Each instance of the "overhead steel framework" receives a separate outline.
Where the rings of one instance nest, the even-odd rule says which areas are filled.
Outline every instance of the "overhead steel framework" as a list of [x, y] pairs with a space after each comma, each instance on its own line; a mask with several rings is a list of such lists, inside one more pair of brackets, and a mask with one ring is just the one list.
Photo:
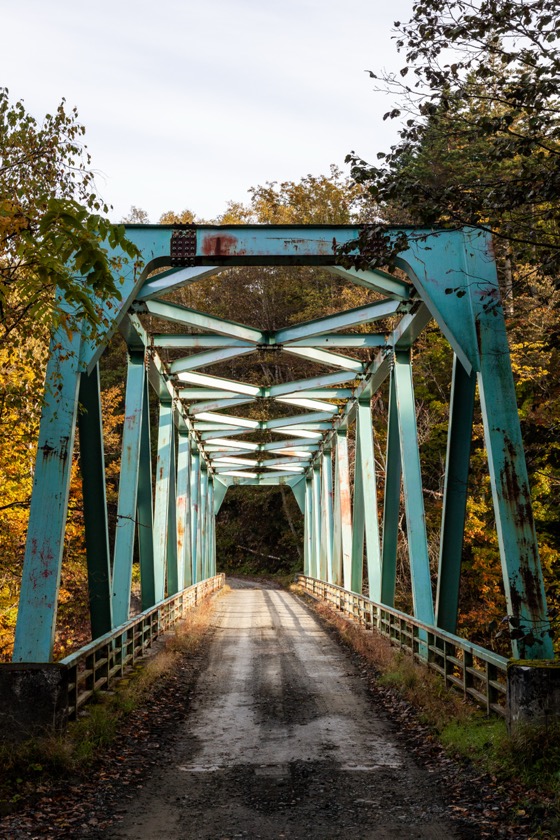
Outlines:
[[[530, 659], [553, 656], [506, 334], [491, 243], [481, 232], [408, 230], [409, 247], [397, 260], [404, 279], [378, 270], [359, 270], [340, 266], [339, 248], [355, 242], [361, 229], [355, 226], [129, 226], [126, 232], [142, 252], [142, 269], [125, 268], [121, 299], [97, 301], [104, 323], [93, 339], [88, 330], [60, 331], [52, 338], [31, 508], [13, 660], [44, 663], [52, 656], [75, 430], [79, 431], [92, 627], [94, 639], [128, 620], [133, 559], [139, 556], [143, 610], [215, 572], [215, 517], [231, 485], [290, 486], [305, 518], [304, 573], [361, 593], [364, 547], [370, 599], [390, 606], [394, 603], [398, 528], [402, 492], [406, 520], [414, 613], [421, 622], [455, 632], [457, 614], [475, 388], [478, 383], [507, 606], [518, 634], [513, 653]], [[359, 307], [269, 332], [182, 306], [167, 297], [174, 291], [232, 266], [271, 265], [317, 265], [379, 294], [379, 299]], [[410, 349], [431, 318], [436, 321], [454, 352], [437, 590], [434, 598], [427, 542]], [[112, 558], [109, 549], [98, 360], [117, 328], [128, 345], [128, 369], [117, 521]], [[295, 381], [262, 385], [204, 373], [208, 366], [243, 355], [266, 354], [275, 348], [308, 361], [310, 376]], [[370, 399], [389, 377], [386, 477], [382, 488], [377, 487]], [[157, 463], [153, 471], [150, 436], [150, 390], [159, 403]], [[148, 334], [143, 313], [173, 324], [175, 332]], [[351, 492], [348, 435], [355, 434], [354, 486]], [[253, 405], [271, 406], [269, 419], [254, 419]], [[159, 350], [172, 347], [175, 361], [165, 365]], [[376, 332], [376, 323], [391, 316], [392, 329]], [[368, 362], [355, 354], [362, 347], [370, 350]], [[382, 490], [382, 522], [376, 508]]]

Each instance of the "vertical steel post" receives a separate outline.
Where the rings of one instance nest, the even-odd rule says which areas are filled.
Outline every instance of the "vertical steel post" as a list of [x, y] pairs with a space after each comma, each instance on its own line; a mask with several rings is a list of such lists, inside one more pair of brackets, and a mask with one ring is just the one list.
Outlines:
[[360, 441], [361, 483], [363, 496], [367, 567], [368, 573], [369, 597], [379, 603], [381, 595], [381, 572], [380, 549], [379, 527], [377, 505], [377, 491], [373, 439], [372, 415], [370, 401], [358, 401], [357, 433]]
[[207, 526], [207, 577], [211, 577], [215, 574], [214, 569], [214, 563], [215, 559], [214, 550], [214, 523], [215, 519], [214, 512], [214, 479], [213, 475], [209, 474], [208, 481]]
[[200, 455], [197, 449], [193, 449], [191, 453], [191, 541], [192, 583], [200, 583], [200, 578], [198, 575], [200, 528]]
[[395, 352], [394, 372], [399, 429], [404, 494], [414, 614], [421, 622], [434, 625], [434, 613], [423, 499], [421, 470], [418, 445], [415, 405], [410, 354], [409, 350]]
[[352, 519], [350, 485], [347, 430], [339, 429], [336, 434], [335, 465], [335, 508], [334, 517], [335, 543], [333, 551], [333, 582], [351, 590], [352, 527]]
[[343, 575], [342, 544], [342, 535], [340, 487], [338, 447], [335, 442], [335, 459], [334, 470], [333, 493], [333, 582], [337, 585], [342, 585]]
[[324, 448], [322, 456], [322, 485], [323, 515], [324, 523], [323, 528], [325, 545], [323, 554], [325, 567], [322, 571], [325, 575], [323, 579], [333, 584], [333, 545], [334, 537], [333, 514], [333, 487], [332, 464], [332, 450], [329, 448]]
[[34, 477], [13, 656], [14, 662], [47, 662], [52, 658], [62, 557], [67, 511], [78, 399], [79, 375], [78, 363], [81, 338], [77, 331], [70, 336], [61, 328], [52, 338], [46, 376], [46, 390], [42, 412]]
[[149, 398], [149, 386], [148, 377], [144, 376], [144, 390], [141, 430], [138, 484], [137, 501], [138, 543], [141, 583], [141, 595], [142, 611], [156, 604], [155, 587], [153, 525], [152, 455], [151, 444]]
[[355, 454], [353, 508], [352, 517], [353, 521], [352, 538], [351, 571], [351, 591], [361, 595], [363, 588], [364, 531], [365, 525], [365, 511], [363, 485], [363, 469], [362, 465], [360, 436], [358, 430], [358, 420], [355, 427]]
[[193, 519], [192, 496], [192, 443], [189, 436], [189, 449], [186, 455], [188, 468], [187, 473], [186, 501], [185, 512], [185, 519], [184, 550], [185, 556], [184, 579], [184, 587], [194, 584], [193, 573], [192, 548], [193, 540]]
[[312, 539], [313, 531], [313, 521], [312, 479], [306, 476], [305, 485], [305, 503], [304, 526], [304, 574], [307, 576], [312, 576], [312, 561], [313, 543]]
[[208, 473], [207, 466], [205, 461], [201, 461], [200, 486], [200, 509], [199, 513], [200, 525], [200, 540], [197, 558], [197, 580], [204, 580], [208, 577], [207, 564], [207, 540], [208, 536], [207, 525], [208, 489]]
[[182, 580], [179, 576], [177, 551], [178, 543], [177, 518], [177, 496], [176, 489], [177, 485], [176, 476], [177, 465], [176, 448], [176, 432], [172, 414], [170, 445], [170, 456], [167, 533], [167, 560], [166, 564], [167, 592], [168, 596], [175, 594], [182, 588]]
[[313, 471], [313, 497], [312, 501], [313, 507], [313, 517], [312, 540], [313, 545], [312, 558], [312, 576], [318, 579], [320, 578], [320, 548], [321, 526], [321, 477], [319, 465], [314, 464]]
[[78, 422], [80, 445], [80, 460], [82, 479], [86, 546], [88, 570], [88, 583], [92, 639], [106, 634], [112, 629], [111, 572], [107, 514], [104, 453], [99, 370], [97, 363], [90, 374], [82, 373], [80, 378]]
[[318, 577], [322, 580], [327, 581], [327, 549], [326, 510], [326, 504], [324, 483], [323, 455], [320, 459], [320, 484], [321, 488], [320, 503], [320, 521], [319, 544], [319, 573]]
[[455, 354], [453, 366], [445, 477], [436, 601], [436, 625], [452, 633], [456, 633], [463, 543], [466, 512], [467, 492], [476, 378], [474, 371], [468, 375]]
[[382, 562], [381, 603], [394, 607], [395, 592], [400, 499], [401, 479], [401, 465], [398, 415], [396, 401], [395, 374], [392, 370], [389, 388], [389, 403], [387, 433], [386, 460], [386, 472], [384, 496], [382, 546]]
[[178, 438], [177, 485], [177, 557], [179, 586], [181, 589], [191, 585], [192, 581], [191, 550], [190, 519], [190, 440], [188, 432], [180, 432]]
[[154, 525], [154, 559], [156, 604], [165, 598], [166, 568], [168, 541], [168, 533], [171, 473], [172, 467], [173, 406], [171, 401], [160, 401], [157, 462], [156, 467]]
[[129, 614], [132, 569], [136, 528], [137, 501], [145, 379], [144, 351], [131, 350], [129, 353], [121, 463], [115, 544], [114, 549], [112, 603], [114, 625], [118, 626], [128, 620]]
[[[213, 561], [212, 574], [214, 577], [217, 573], [217, 558], [216, 535], [216, 515], [213, 507], [212, 509], [211, 521], [212, 525], [212, 555]], [[214, 503], [215, 501], [216, 487], [216, 483], [214, 481]]]

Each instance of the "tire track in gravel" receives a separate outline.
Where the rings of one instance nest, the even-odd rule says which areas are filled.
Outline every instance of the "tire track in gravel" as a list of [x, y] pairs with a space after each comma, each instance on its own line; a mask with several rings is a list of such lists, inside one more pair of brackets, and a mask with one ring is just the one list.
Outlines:
[[397, 741], [383, 715], [374, 705], [352, 660], [301, 602], [286, 592], [255, 584], [235, 589], [216, 604], [216, 623], [207, 664], [198, 680], [189, 713], [140, 794], [128, 804], [120, 825], [106, 829], [107, 840], [192, 840], [227, 840], [238, 838], [270, 840], [327, 840], [349, 833], [358, 840], [429, 840], [465, 838], [454, 825], [436, 778], [417, 765]]

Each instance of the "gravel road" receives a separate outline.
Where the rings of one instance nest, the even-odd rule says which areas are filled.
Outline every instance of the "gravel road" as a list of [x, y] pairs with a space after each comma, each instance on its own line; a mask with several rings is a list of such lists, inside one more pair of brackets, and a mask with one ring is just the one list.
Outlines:
[[287, 592], [257, 584], [243, 585], [227, 580], [235, 588], [216, 602], [215, 629], [207, 663], [197, 682], [189, 714], [142, 791], [129, 804], [121, 822], [104, 835], [113, 840], [225, 840], [244, 837], [253, 840], [327, 840], [344, 836], [359, 840], [452, 840], [461, 836], [453, 826], [435, 777], [416, 765], [396, 741], [382, 713], [376, 709], [349, 655], [336, 643], [301, 602]]

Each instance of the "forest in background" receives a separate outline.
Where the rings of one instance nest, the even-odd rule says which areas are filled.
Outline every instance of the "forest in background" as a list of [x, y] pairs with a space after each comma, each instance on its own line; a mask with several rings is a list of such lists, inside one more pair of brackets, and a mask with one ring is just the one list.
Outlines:
[[[543, 567], [552, 618], [556, 620], [560, 604], [560, 463], [558, 355], [560, 172], [558, 21], [551, 1], [470, 3], [459, 0], [417, 2], [413, 19], [400, 27], [399, 46], [406, 59], [400, 77], [379, 80], [401, 103], [386, 116], [404, 121], [399, 143], [372, 165], [353, 153], [351, 179], [334, 166], [328, 175], [306, 176], [297, 182], [272, 182], [250, 189], [248, 203], [230, 203], [214, 223], [370, 223], [361, 247], [366, 262], [391, 267], [395, 249], [383, 236], [383, 223], [481, 227], [493, 231]], [[85, 311], [95, 328], [97, 314], [87, 308], [91, 290], [102, 296], [114, 290], [119, 266], [109, 263], [102, 241], [125, 244], [123, 228], [106, 222], [107, 209], [98, 198], [76, 113], [61, 106], [39, 124], [3, 91], [0, 108], [0, 657], [8, 658], [13, 637], [50, 325], [53, 318], [73, 328], [53, 292], [58, 285], [67, 303]], [[177, 301], [221, 316], [270, 329], [362, 304], [369, 293], [318, 269], [230, 269], [176, 293]], [[302, 517], [290, 491], [283, 489], [239, 488], [228, 492], [217, 521], [218, 567], [231, 573], [261, 574], [288, 573], [302, 567]], [[460, 632], [487, 646], [507, 653], [506, 612], [480, 413], [475, 414], [460, 606]], [[414, 372], [427, 523], [435, 581], [441, 511], [452, 351], [433, 323], [414, 347]], [[59, 608], [57, 655], [62, 656], [89, 639], [81, 482], [75, 453]], [[109, 520], [115, 524], [126, 363], [125, 345], [116, 337], [102, 360], [102, 378]], [[372, 400], [381, 513], [385, 467], [386, 389], [382, 388]], [[405, 521], [400, 524], [397, 607], [410, 608], [410, 594]], [[264, 375], [254, 363], [241, 359], [206, 371], [251, 381]], [[294, 360], [279, 360], [278, 381], [306, 375], [305, 364]], [[201, 221], [191, 210], [163, 214], [160, 223]], [[134, 207], [125, 222], [148, 222], [145, 212]]]

